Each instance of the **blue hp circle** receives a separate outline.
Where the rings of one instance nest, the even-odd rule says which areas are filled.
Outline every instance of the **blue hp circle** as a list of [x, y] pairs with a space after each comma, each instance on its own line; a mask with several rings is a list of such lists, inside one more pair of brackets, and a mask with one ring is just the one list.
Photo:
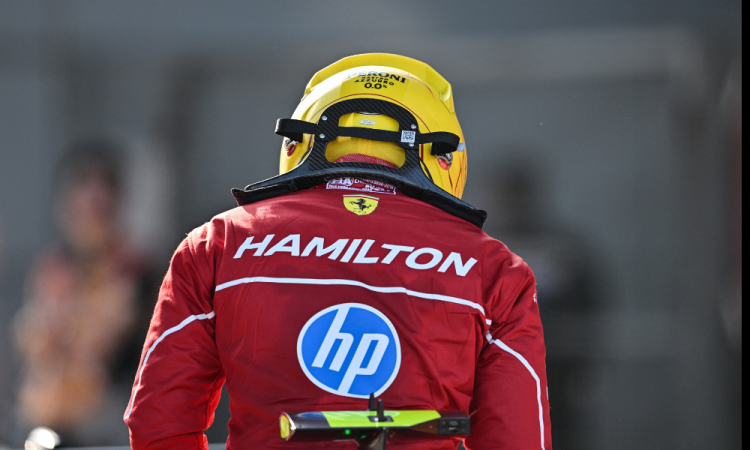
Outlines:
[[379, 311], [367, 305], [354, 303], [346, 303], [327, 308], [314, 315], [305, 325], [299, 335], [297, 346], [298, 359], [303, 370], [309, 379], [321, 389], [343, 396], [359, 398], [368, 398], [371, 392], [378, 396], [388, 388], [397, 375], [401, 360], [400, 343], [395, 328], [388, 318]]

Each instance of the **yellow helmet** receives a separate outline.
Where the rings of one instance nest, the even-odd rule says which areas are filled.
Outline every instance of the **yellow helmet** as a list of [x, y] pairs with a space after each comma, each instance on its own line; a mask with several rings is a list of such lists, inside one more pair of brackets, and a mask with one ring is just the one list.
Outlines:
[[[389, 54], [361, 54], [342, 59], [316, 73], [307, 85], [301, 101], [291, 119], [315, 124], [328, 119], [322, 114], [333, 104], [354, 99], [374, 99], [395, 104], [411, 113], [417, 123], [409, 125], [420, 137], [416, 138], [400, 134], [402, 141], [377, 138], [390, 132], [390, 137], [404, 131], [393, 116], [364, 110], [341, 114], [337, 126], [356, 131], [352, 133], [339, 132], [335, 139], [329, 141], [325, 150], [325, 157], [330, 162], [375, 162], [392, 167], [400, 167], [405, 163], [405, 151], [418, 150], [424, 173], [440, 188], [458, 199], [462, 197], [467, 175], [466, 149], [463, 135], [455, 113], [451, 85], [429, 65], [407, 57]], [[318, 135], [287, 133], [283, 143], [280, 158], [280, 173], [284, 174], [295, 168], [306, 158]]]

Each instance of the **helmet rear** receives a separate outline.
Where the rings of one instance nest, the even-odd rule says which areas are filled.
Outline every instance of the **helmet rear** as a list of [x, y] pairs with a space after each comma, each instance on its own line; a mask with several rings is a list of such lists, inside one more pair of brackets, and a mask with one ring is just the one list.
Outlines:
[[[410, 111], [418, 121], [415, 131], [420, 133], [447, 132], [458, 135], [460, 142], [456, 151], [437, 155], [432, 154], [432, 143], [420, 144], [418, 150], [424, 168], [438, 187], [458, 198], [462, 196], [466, 180], [466, 151], [463, 135], [454, 110], [451, 85], [427, 64], [403, 56], [387, 54], [364, 54], [344, 58], [316, 73], [307, 86], [303, 97], [291, 118], [316, 123], [321, 119], [322, 112], [331, 105], [344, 100], [359, 98], [371, 98], [394, 103]], [[331, 162], [344, 161], [374, 162], [395, 167], [403, 166], [405, 158], [404, 149], [393, 143], [350, 137], [340, 136], [326, 146], [326, 159]], [[368, 111], [361, 111], [340, 116], [339, 127], [362, 127], [390, 131], [398, 131], [400, 125], [393, 118]], [[281, 149], [280, 173], [286, 173], [301, 163], [315, 139], [314, 135], [305, 134], [301, 142], [285, 139]]]

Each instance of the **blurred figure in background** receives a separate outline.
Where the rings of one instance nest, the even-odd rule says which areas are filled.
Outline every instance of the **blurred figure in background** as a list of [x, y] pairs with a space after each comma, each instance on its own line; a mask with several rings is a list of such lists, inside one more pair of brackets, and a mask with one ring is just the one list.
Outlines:
[[59, 164], [54, 213], [61, 238], [39, 255], [27, 281], [27, 299], [15, 320], [16, 342], [24, 366], [18, 397], [18, 411], [24, 427], [45, 426], [59, 432], [64, 446], [128, 444], [128, 434], [120, 419], [121, 411], [128, 399], [130, 380], [138, 365], [141, 345], [147, 330], [155, 298], [155, 285], [152, 271], [142, 256], [135, 253], [121, 233], [119, 215], [121, 195], [121, 180], [118, 148], [106, 141], [91, 141], [75, 145]]
[[[7, 443], [8, 425], [9, 421], [10, 403], [9, 399], [10, 395], [11, 375], [11, 354], [12, 350], [6, 345], [0, 345], [0, 361], [4, 362], [0, 366], [0, 450], [4, 450], [8, 449]], [[4, 246], [6, 238], [4, 233], [3, 218], [0, 214], [0, 277], [5, 269], [5, 259]], [[6, 320], [0, 320], [0, 342], [6, 342], [6, 337], [9, 337]], [[0, 314], [6, 313], [5, 304], [5, 293], [3, 290], [0, 294]]]

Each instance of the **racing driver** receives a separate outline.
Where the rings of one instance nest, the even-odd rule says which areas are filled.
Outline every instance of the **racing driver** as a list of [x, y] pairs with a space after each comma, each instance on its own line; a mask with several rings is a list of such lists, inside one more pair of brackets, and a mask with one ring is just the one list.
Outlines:
[[[388, 409], [454, 411], [471, 414], [471, 429], [463, 444], [470, 449], [550, 449], [551, 441], [544, 345], [533, 274], [524, 261], [480, 229], [487, 214], [460, 200], [467, 177], [467, 149], [454, 109], [452, 86], [431, 67], [415, 59], [389, 54], [362, 54], [345, 58], [315, 73], [291, 119], [278, 120], [275, 132], [283, 137], [278, 176], [232, 191], [239, 205], [195, 229], [178, 246], [163, 282], [125, 414], [133, 449], [208, 449], [204, 431], [211, 425], [224, 383], [230, 396], [229, 449], [356, 448], [356, 442], [287, 442], [279, 437], [279, 417], [282, 412], [366, 410], [370, 393], [383, 400]], [[456, 449], [459, 439], [402, 441], [395, 437], [388, 449]]]

